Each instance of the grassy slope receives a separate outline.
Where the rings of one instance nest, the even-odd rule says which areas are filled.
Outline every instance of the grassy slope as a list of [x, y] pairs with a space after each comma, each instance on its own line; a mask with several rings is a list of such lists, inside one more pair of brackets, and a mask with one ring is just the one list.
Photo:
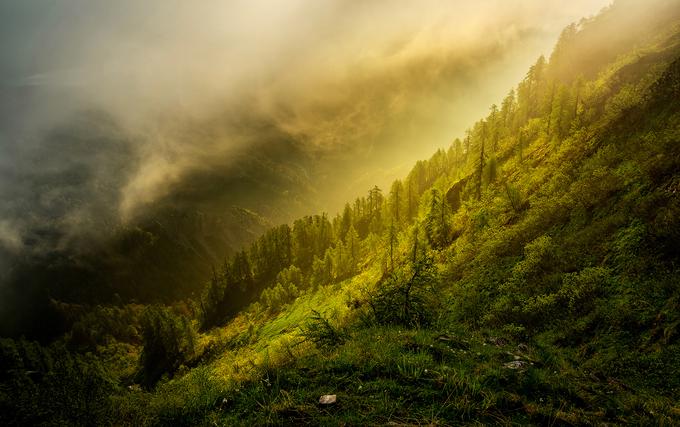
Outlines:
[[[200, 366], [161, 384], [152, 394], [137, 392], [123, 398], [131, 422], [147, 421], [174, 424], [273, 424], [492, 423], [580, 424], [621, 423], [673, 425], [680, 422], [679, 392], [680, 348], [678, 341], [679, 275], [677, 271], [678, 204], [680, 128], [677, 47], [673, 42], [665, 41], [620, 59], [594, 82], [593, 105], [601, 101], [604, 107], [592, 124], [557, 143], [539, 133], [525, 150], [523, 163], [513, 154], [500, 164], [500, 181], [514, 184], [530, 206], [522, 212], [513, 211], [501, 185], [489, 185], [480, 201], [467, 200], [452, 220], [460, 235], [447, 249], [432, 252], [443, 274], [440, 298], [448, 308], [431, 327], [418, 329], [367, 324], [364, 308], [349, 309], [347, 301], [362, 299], [381, 276], [380, 263], [368, 261], [360, 276], [304, 294], [277, 315], [249, 311], [202, 339], [209, 350]], [[305, 340], [299, 330], [313, 309], [327, 314], [347, 339], [333, 347], [318, 347]], [[338, 405], [323, 409], [316, 404], [320, 394], [337, 393]], [[516, 148], [510, 139], [502, 149], [512, 154]], [[518, 361], [520, 369], [511, 369], [508, 363]], [[443, 190], [450, 183], [440, 181]]]

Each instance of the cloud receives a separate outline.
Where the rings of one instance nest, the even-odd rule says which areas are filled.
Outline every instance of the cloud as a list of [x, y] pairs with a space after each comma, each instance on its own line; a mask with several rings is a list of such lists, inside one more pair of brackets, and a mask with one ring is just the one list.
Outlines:
[[0, 246], [2, 246], [6, 249], [12, 251], [17, 251], [22, 248], [23, 244], [22, 242], [20, 233], [16, 226], [6, 220], [0, 220]]
[[[0, 196], [7, 201], [0, 211], [0, 219], [20, 231], [6, 232], [3, 244], [44, 241], [45, 229], [58, 230], [51, 242], [59, 247], [90, 238], [98, 230], [138, 216], [164, 200], [208, 205], [213, 197], [223, 203], [245, 203], [249, 209], [266, 210], [284, 221], [313, 209], [332, 210], [364, 188], [348, 188], [347, 182], [360, 181], [375, 168], [394, 171], [446, 144], [503, 95], [519, 79], [538, 54], [549, 51], [563, 25], [595, 12], [609, 2], [540, 0], [427, 1], [362, 2], [334, 1], [150, 1], [122, 0], [115, 2], [83, 0], [48, 2], [16, 0], [0, 5], [0, 47], [4, 55], [0, 67]], [[267, 197], [218, 195], [210, 179], [231, 190], [246, 184]], [[292, 184], [299, 187], [295, 206], [288, 204]], [[314, 202], [302, 202], [303, 193], [314, 196]], [[383, 186], [393, 175], [381, 173]]]

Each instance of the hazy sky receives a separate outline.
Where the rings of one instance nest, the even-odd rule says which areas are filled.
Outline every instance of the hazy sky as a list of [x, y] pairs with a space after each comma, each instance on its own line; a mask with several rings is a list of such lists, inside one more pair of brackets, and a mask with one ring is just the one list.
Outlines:
[[20, 247], [23, 230], [46, 220], [77, 228], [103, 212], [126, 218], [181, 187], [196, 173], [234, 175], [236, 153], [263, 144], [288, 143], [304, 155], [295, 158], [297, 175], [316, 195], [314, 202], [301, 202], [293, 214], [337, 209], [339, 201], [362, 193], [375, 183], [383, 186], [404, 173], [417, 160], [450, 143], [514, 86], [541, 52], [548, 55], [564, 25], [598, 12], [609, 0], [347, 1], [288, 0], [284, 1], [61, 0], [0, 0], [0, 195], [6, 203], [0, 210], [0, 243], [7, 247]]

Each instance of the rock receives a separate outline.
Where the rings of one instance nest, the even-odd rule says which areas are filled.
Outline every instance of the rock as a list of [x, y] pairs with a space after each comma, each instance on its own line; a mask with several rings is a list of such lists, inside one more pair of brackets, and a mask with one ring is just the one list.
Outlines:
[[487, 342], [498, 347], [501, 347], [506, 345], [507, 344], [507, 340], [501, 337], [489, 337], [487, 340]]
[[516, 360], [514, 361], [508, 362], [504, 364], [504, 367], [509, 369], [518, 370], [525, 369], [528, 365], [528, 363], [524, 361], [520, 360]]
[[521, 352], [522, 353], [527, 353], [529, 350], [528, 346], [526, 344], [522, 343], [517, 346], [517, 351]]
[[337, 400], [337, 396], [335, 395], [322, 395], [319, 400], [319, 404], [324, 406], [331, 405], [335, 404]]
[[470, 347], [468, 341], [457, 337], [453, 335], [445, 334], [437, 336], [437, 340], [445, 344], [451, 348], [463, 349], [467, 349]]

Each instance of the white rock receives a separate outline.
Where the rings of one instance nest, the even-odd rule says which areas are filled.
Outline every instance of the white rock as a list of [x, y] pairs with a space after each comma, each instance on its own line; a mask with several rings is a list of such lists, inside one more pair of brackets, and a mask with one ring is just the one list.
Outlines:
[[337, 399], [336, 395], [322, 395], [319, 400], [319, 404], [322, 405], [330, 405], [335, 404]]
[[515, 370], [527, 368], [527, 363], [523, 361], [519, 360], [515, 360], [504, 364], [504, 367]]

